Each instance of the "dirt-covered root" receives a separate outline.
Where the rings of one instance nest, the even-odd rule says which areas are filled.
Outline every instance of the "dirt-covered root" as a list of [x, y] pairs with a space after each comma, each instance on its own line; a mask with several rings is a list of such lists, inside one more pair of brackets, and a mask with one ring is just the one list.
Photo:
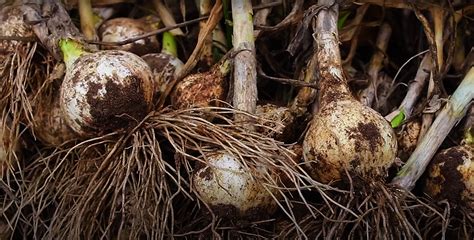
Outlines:
[[[44, 147], [28, 160], [30, 164], [25, 167], [23, 183], [21, 188], [22, 198], [17, 212], [21, 218], [21, 224], [14, 230], [23, 236], [58, 239], [85, 239], [98, 238], [113, 239], [117, 236], [134, 239], [142, 237], [155, 239], [192, 234], [202, 230], [201, 225], [207, 221], [212, 234], [216, 236], [237, 235], [243, 237], [248, 233], [264, 235], [272, 232], [267, 222], [274, 217], [270, 215], [247, 220], [245, 227], [232, 219], [224, 219], [213, 213], [200, 199], [192, 187], [191, 178], [196, 165], [205, 163], [202, 156], [220, 149], [231, 153], [238, 158], [247, 173], [263, 167], [270, 169], [257, 180], [276, 196], [287, 196], [279, 198], [278, 206], [283, 214], [292, 215], [290, 196], [286, 193], [288, 189], [296, 193], [307, 186], [311, 179], [297, 164], [297, 155], [282, 143], [248, 131], [241, 125], [235, 124], [231, 119], [236, 110], [225, 108], [197, 108], [183, 110], [166, 109], [152, 113], [134, 129], [124, 132], [117, 132], [96, 138], [49, 148]], [[212, 113], [216, 123], [212, 123], [201, 117]], [[318, 189], [323, 189], [327, 186], [310, 183]], [[195, 225], [196, 219], [206, 219]]]
[[[434, 204], [419, 198], [408, 192], [388, 186], [380, 182], [374, 181], [364, 181], [354, 179], [352, 187], [346, 193], [328, 191], [327, 193], [339, 206], [329, 202], [314, 202], [305, 206], [310, 206], [313, 214], [308, 213], [300, 215], [296, 222], [282, 221], [278, 230], [280, 237], [285, 238], [306, 237], [313, 239], [420, 239], [432, 230], [442, 230], [425, 224], [428, 219], [435, 218], [440, 225], [446, 222], [445, 217]], [[445, 235], [445, 230], [440, 232]]]

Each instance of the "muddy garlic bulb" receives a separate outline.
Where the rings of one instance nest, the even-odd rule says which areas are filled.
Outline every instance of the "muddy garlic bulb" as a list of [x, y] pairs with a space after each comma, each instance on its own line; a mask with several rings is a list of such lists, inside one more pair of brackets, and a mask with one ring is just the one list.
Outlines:
[[200, 107], [219, 106], [220, 104], [219, 100], [225, 100], [227, 92], [227, 83], [225, 78], [230, 71], [230, 62], [224, 57], [221, 61], [215, 65], [207, 72], [191, 74], [182, 79], [175, 87], [175, 89], [171, 96], [171, 100], [172, 104], [175, 108], [182, 109], [193, 107]]
[[392, 164], [396, 156], [397, 143], [394, 132], [384, 118], [373, 110], [365, 106], [353, 99], [332, 101], [321, 107], [317, 114], [311, 122], [311, 125], [305, 137], [303, 145], [305, 160], [310, 166], [310, 173], [318, 180], [325, 183], [342, 179], [345, 174], [345, 168], [350, 173], [355, 173], [360, 176], [373, 177], [384, 176], [387, 170]]
[[319, 93], [318, 110], [314, 115], [304, 139], [303, 146], [304, 159], [310, 173], [315, 179], [324, 183], [341, 180], [346, 177], [360, 176], [366, 178], [381, 178], [385, 176], [387, 170], [395, 160], [397, 151], [397, 143], [396, 136], [390, 125], [379, 113], [355, 100], [348, 87], [346, 77], [343, 73], [337, 37], [337, 10], [335, 11], [325, 11], [317, 17], [316, 26], [319, 32], [315, 32], [315, 43], [318, 47], [315, 53], [318, 60], [319, 80]]
[[105, 132], [110, 132], [135, 125], [145, 117], [152, 108], [153, 86], [152, 73], [146, 62], [136, 55], [129, 52], [117, 50], [100, 51], [93, 53], [84, 52], [78, 44], [70, 40], [66, 40], [61, 43], [67, 70], [61, 87], [60, 100], [61, 109], [68, 124], [77, 134], [84, 136], [99, 135]]
[[462, 145], [440, 151], [433, 159], [427, 170], [428, 173], [424, 188], [424, 192], [431, 196], [436, 200], [442, 200], [447, 199], [451, 204], [466, 207], [472, 211], [474, 208], [474, 147], [467, 145]]
[[[23, 17], [23, 12], [20, 6], [5, 6], [0, 11], [0, 32], [3, 36], [16, 37], [34, 37], [35, 35], [30, 26], [24, 22]], [[17, 46], [23, 42], [12, 40], [0, 40], [0, 56], [7, 53], [15, 53]]]
[[[150, 32], [156, 24], [158, 20], [147, 18], [142, 19], [120, 18], [116, 18], [105, 21], [98, 30], [98, 34], [101, 40], [105, 42], [119, 42]], [[110, 46], [104, 45], [102, 49], [108, 50], [112, 49], [128, 51], [138, 55], [142, 55], [153, 52], [157, 52], [159, 48], [159, 43], [155, 36], [150, 37], [138, 40], [132, 43], [118, 46]]]
[[[208, 162], [206, 166], [198, 168], [193, 175], [193, 180], [194, 188], [204, 202], [208, 204], [216, 214], [229, 217], [245, 217], [258, 216], [258, 214], [272, 214], [276, 209], [277, 205], [272, 195], [279, 196], [275, 190], [272, 194], [259, 183], [257, 172], [251, 173], [245, 171], [239, 160], [230, 154], [220, 152], [207, 157]], [[250, 174], [254, 177], [253, 179]]]

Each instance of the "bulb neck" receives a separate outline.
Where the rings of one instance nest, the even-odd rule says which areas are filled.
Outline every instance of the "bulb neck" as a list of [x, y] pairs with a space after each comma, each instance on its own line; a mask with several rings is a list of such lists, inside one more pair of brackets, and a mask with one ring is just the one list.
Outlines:
[[176, 41], [173, 35], [169, 32], [164, 32], [162, 38], [162, 52], [170, 55], [174, 57], [177, 57], [177, 46]]
[[319, 80], [319, 105], [323, 106], [332, 102], [336, 101], [355, 100], [352, 95], [345, 79], [342, 74], [328, 74], [332, 71], [327, 70], [325, 71], [321, 71], [320, 79]]
[[63, 55], [63, 60], [66, 64], [66, 68], [70, 68], [73, 64], [79, 57], [87, 52], [84, 48], [83, 44], [75, 40], [69, 39], [60, 39], [59, 44], [60, 48]]

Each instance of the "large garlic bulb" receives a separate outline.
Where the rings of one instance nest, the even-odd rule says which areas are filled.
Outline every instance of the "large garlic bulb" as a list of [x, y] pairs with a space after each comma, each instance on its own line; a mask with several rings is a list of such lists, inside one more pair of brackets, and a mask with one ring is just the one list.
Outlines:
[[370, 108], [363, 105], [355, 100], [345, 100], [341, 101], [333, 101], [322, 106], [318, 113], [313, 119], [304, 140], [303, 149], [306, 163], [310, 166], [310, 173], [318, 180], [325, 183], [339, 180], [345, 175], [346, 169], [349, 174], [355, 173], [361, 176], [384, 176], [386, 171], [392, 164], [396, 156], [397, 146], [396, 138], [394, 133], [390, 126], [381, 115]]
[[198, 193], [202, 200], [210, 206], [214, 212], [222, 216], [231, 217], [241, 217], [258, 216], [259, 213], [267, 215], [273, 213], [276, 209], [277, 204], [274, 197], [278, 198], [278, 194], [273, 187], [266, 189], [259, 181], [259, 172], [251, 172], [245, 171], [239, 160], [232, 155], [227, 153], [220, 152], [207, 157], [208, 162], [205, 166], [197, 169], [193, 176], [193, 180], [194, 188]]
[[75, 61], [66, 60], [67, 71], [61, 87], [60, 104], [66, 121], [71, 128], [80, 135], [97, 135], [135, 125], [143, 119], [152, 108], [153, 88], [153, 83], [151, 71], [147, 64], [138, 56], [129, 52], [117, 50], [109, 50], [92, 53], [81, 53]]
[[357, 176], [365, 178], [381, 178], [385, 176], [386, 171], [395, 160], [397, 151], [397, 142], [395, 134], [390, 125], [379, 113], [355, 100], [350, 91], [342, 67], [337, 36], [337, 27], [338, 9], [335, 7], [328, 10], [321, 11], [316, 22], [315, 43], [317, 47], [315, 59], [317, 59], [319, 92], [318, 109], [314, 114], [303, 143], [303, 149], [304, 159], [312, 176], [317, 180], [326, 183], [340, 180], [345, 177], [350, 178]]

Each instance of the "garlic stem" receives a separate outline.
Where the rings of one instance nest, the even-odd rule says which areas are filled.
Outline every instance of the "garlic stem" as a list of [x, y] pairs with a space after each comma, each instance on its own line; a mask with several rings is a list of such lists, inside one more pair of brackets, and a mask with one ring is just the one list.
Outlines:
[[[213, 61], [212, 46], [212, 35], [210, 34], [208, 35], [207, 35], [204, 41], [203, 50], [200, 61], [207, 67], [212, 65]], [[204, 16], [210, 13], [211, 7], [211, 1], [209, 0], [199, 0], [199, 6], [198, 4], [199, 12], [200, 16]], [[199, 21], [199, 26], [200, 32], [204, 30], [206, 26], [206, 22], [202, 21], [200, 23]]]
[[436, 58], [438, 63], [438, 71], [441, 72], [443, 68], [444, 62], [443, 57], [444, 59], [443, 52], [443, 42], [444, 20], [444, 9], [440, 8], [434, 8], [430, 10], [433, 17], [434, 25], [435, 45], [436, 43], [437, 54]]
[[461, 83], [451, 97], [447, 100], [446, 104], [441, 111], [433, 123], [430, 128], [406, 163], [398, 173], [398, 175], [393, 179], [392, 183], [402, 188], [409, 190], [413, 189], [417, 180], [418, 180], [425, 170], [430, 161], [452, 128], [463, 118], [470, 103], [474, 97], [474, 68], [472, 66]]
[[[253, 23], [252, 19], [253, 11], [251, 2], [250, 0], [234, 1], [232, 3], [233, 31], [233, 39], [234, 49], [236, 53], [234, 60], [234, 87], [233, 104], [236, 109], [245, 111], [251, 113], [255, 113], [256, 109], [257, 95], [257, 88], [256, 79], [257, 73], [256, 69], [255, 48], [253, 30]], [[235, 116], [237, 120], [243, 120], [244, 116], [239, 115]]]
[[[313, 37], [317, 46], [317, 61], [319, 69], [319, 78], [325, 81], [319, 81], [320, 90], [319, 103], [327, 104], [328, 102], [323, 100], [325, 99], [337, 101], [341, 101], [349, 99], [353, 99], [344, 74], [341, 62], [337, 25], [338, 15], [338, 6], [334, 7], [331, 7], [330, 10], [321, 10], [318, 15], [314, 29]], [[321, 0], [317, 2], [321, 6], [333, 6], [336, 2], [332, 0]], [[336, 98], [331, 96], [339, 96]]]
[[[297, 95], [292, 102], [289, 110], [297, 116], [303, 116], [307, 111], [308, 106], [313, 102], [316, 96], [317, 90], [310, 87], [303, 87], [298, 91]], [[318, 58], [317, 54], [313, 54], [313, 55], [309, 61], [305, 73], [304, 71], [303, 81], [307, 83], [316, 83], [316, 77], [315, 79], [318, 63]], [[315, 110], [311, 112], [316, 112], [318, 109], [313, 109]]]

